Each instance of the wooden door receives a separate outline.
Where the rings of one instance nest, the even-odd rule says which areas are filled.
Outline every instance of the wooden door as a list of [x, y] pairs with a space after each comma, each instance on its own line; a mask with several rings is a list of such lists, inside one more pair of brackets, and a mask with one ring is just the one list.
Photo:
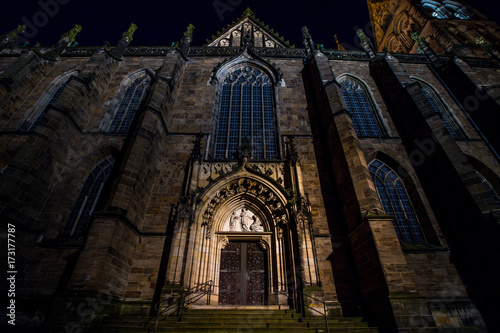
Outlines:
[[256, 242], [230, 242], [221, 252], [220, 276], [219, 289], [219, 304], [224, 305], [262, 305], [266, 304], [266, 275], [265, 252]]

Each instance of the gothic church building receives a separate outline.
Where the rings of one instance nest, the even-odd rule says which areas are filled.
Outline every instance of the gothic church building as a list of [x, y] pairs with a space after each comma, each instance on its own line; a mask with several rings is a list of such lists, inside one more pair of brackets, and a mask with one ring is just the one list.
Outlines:
[[[191, 45], [193, 26], [189, 26], [179, 43], [168, 48], [133, 45], [134, 24], [113, 47], [72, 47], [80, 27], [64, 34], [54, 47], [15, 48], [18, 30], [4, 36], [0, 43], [0, 211], [3, 249], [7, 248], [7, 234], [15, 229], [16, 325], [24, 332], [120, 332], [120, 323], [131, 332], [146, 332], [158, 311], [163, 315], [208, 310], [217, 318], [217, 310], [292, 311], [305, 316], [294, 325], [303, 325], [314, 314], [325, 314], [332, 325], [358, 317], [370, 332], [493, 332], [500, 327], [500, 244], [500, 27], [462, 0], [367, 0], [374, 33], [373, 42], [361, 30], [358, 34], [364, 50], [325, 49], [313, 41], [314, 31], [302, 28], [303, 46], [293, 47], [247, 8], [241, 17], [204, 45]], [[187, 326], [176, 322], [164, 332], [188, 332]], [[309, 332], [296, 326], [286, 330]], [[142, 326], [130, 318], [143, 318]]]

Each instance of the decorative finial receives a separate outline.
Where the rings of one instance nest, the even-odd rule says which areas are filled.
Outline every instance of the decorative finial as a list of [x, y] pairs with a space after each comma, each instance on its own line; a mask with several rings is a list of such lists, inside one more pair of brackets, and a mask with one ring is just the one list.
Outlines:
[[133, 39], [133, 35], [134, 33], [137, 29], [138, 28], [136, 24], [132, 23], [127, 31], [124, 32], [122, 36], [123, 39], [128, 38], [128, 42], [131, 42]]
[[138, 28], [136, 24], [132, 23], [127, 31], [125, 31], [122, 35], [122, 37], [115, 49], [111, 51], [106, 48], [110, 45], [107, 41], [105, 44], [104, 49], [108, 55], [112, 57], [114, 59], [120, 61], [122, 60], [122, 56], [130, 42], [133, 40], [133, 35], [134, 33], [137, 29]]
[[484, 37], [480, 36], [482, 37], [476, 37], [475, 40], [476, 45], [481, 47], [482, 50], [487, 54], [491, 56], [493, 48], [491, 44], [484, 39]]
[[372, 60], [376, 55], [375, 50], [370, 40], [366, 35], [361, 29], [358, 29], [357, 32], [356, 32], [360, 40], [361, 45]]
[[248, 7], [243, 13], [243, 17], [250, 17], [254, 16], [254, 14], [252, 10]]
[[412, 40], [414, 40], [417, 46], [417, 51], [422, 54], [426, 56], [429, 60], [433, 62], [438, 60], [438, 58], [432, 49], [426, 41], [418, 34], [414, 32], [412, 32], [410, 36], [411, 36]]
[[412, 40], [414, 40], [417, 45], [419, 53], [423, 53], [424, 43], [420, 35], [415, 32], [412, 32], [411, 35], [410, 34]]
[[0, 49], [2, 49], [7, 46], [12, 45], [18, 40], [20, 34], [24, 33], [26, 29], [26, 25], [19, 25], [17, 28], [8, 33], [1, 36], [0, 37]]
[[337, 36], [337, 34], [334, 35], [334, 36], [336, 44], [337, 44], [337, 49], [340, 50], [346, 50], [341, 44], [338, 39]]
[[82, 28], [82, 26], [77, 24], [71, 30], [66, 33], [62, 35], [62, 38], [68, 38], [70, 43], [75, 42], [76, 36], [77, 34], [81, 32]]
[[361, 43], [368, 42], [369, 44], [370, 40], [369, 39], [363, 31], [364, 30], [358, 29], [356, 32], [356, 33], [358, 36], [361, 42]]
[[184, 34], [184, 38], [189, 37], [192, 41], [193, 34], [194, 26], [195, 25], [189, 24], [185, 33]]
[[59, 55], [63, 53], [66, 48], [74, 46], [78, 43], [75, 42], [76, 35], [83, 29], [80, 25], [76, 24], [73, 29], [66, 33], [62, 35], [60, 39], [53, 49], [46, 52], [42, 54], [38, 48], [39, 47], [35, 45], [34, 52], [40, 56], [48, 60], [55, 61], [58, 59]]
[[311, 38], [311, 36], [309, 32], [309, 28], [308, 30], [307, 26], [303, 26], [301, 30], [303, 34], [303, 38]]
[[306, 50], [306, 54], [309, 55], [316, 53], [316, 46], [312, 39], [312, 37], [309, 32], [309, 29], [305, 26], [301, 28], [303, 35], [303, 42]]

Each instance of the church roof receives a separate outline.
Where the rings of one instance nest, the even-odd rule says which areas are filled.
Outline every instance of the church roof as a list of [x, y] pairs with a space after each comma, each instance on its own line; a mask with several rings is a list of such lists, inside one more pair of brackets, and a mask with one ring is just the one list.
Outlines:
[[245, 38], [250, 40], [254, 47], [294, 48], [294, 45], [290, 46], [289, 40], [287, 41], [270, 27], [256, 17], [251, 9], [247, 8], [241, 17], [230, 24], [224, 29], [212, 37], [212, 39], [207, 40], [207, 46], [212, 47], [218, 47], [216, 46], [226, 47], [230, 46], [234, 47], [243, 46]]

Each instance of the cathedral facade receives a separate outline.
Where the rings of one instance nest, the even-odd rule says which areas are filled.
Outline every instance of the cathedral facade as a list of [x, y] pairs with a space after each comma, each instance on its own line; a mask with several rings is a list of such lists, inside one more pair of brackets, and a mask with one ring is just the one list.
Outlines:
[[192, 305], [215, 308], [246, 307], [286, 307], [300, 312], [325, 311], [330, 318], [359, 317], [386, 332], [485, 332], [499, 326], [499, 309], [500, 169], [500, 80], [499, 27], [463, 1], [368, 0], [375, 41], [358, 32], [363, 51], [329, 50], [313, 42], [314, 31], [302, 28], [304, 48], [294, 48], [249, 10], [203, 46], [191, 45], [193, 29], [190, 25], [179, 43], [168, 48], [132, 46], [134, 24], [114, 47], [72, 47], [80, 26], [65, 34], [53, 48], [15, 48], [16, 31], [4, 36], [0, 46], [0, 210], [3, 234], [15, 234], [15, 268], [15, 325], [47, 332], [103, 329], [107, 317], [153, 316], [186, 292], [195, 290]]

